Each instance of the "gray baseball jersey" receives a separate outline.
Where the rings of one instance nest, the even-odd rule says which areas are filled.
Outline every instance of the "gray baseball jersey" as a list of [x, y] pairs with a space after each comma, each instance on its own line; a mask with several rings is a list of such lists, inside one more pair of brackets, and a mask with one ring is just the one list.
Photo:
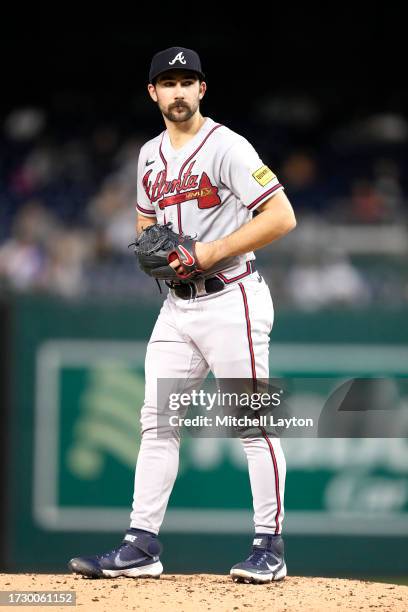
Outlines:
[[[283, 189], [276, 176], [262, 161], [252, 145], [242, 136], [207, 117], [200, 130], [187, 144], [177, 150], [172, 147], [167, 130], [146, 143], [140, 151], [138, 166], [137, 197], [137, 211], [148, 217], [156, 217], [159, 223], [173, 222], [173, 230], [193, 236], [199, 241], [208, 242], [221, 238], [233, 232], [252, 218], [253, 211], [278, 191]], [[255, 258], [254, 252], [226, 259], [206, 273], [221, 271], [230, 276], [245, 271], [247, 262]]]

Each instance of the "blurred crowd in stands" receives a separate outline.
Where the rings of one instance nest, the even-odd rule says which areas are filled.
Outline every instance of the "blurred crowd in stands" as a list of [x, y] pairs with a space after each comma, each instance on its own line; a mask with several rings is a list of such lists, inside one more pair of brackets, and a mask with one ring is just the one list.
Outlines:
[[[137, 132], [124, 134], [111, 122], [96, 126], [84, 136], [59, 137], [42, 109], [26, 108], [12, 111], [3, 123], [0, 143], [0, 292], [46, 292], [68, 298], [99, 296], [161, 299], [154, 282], [139, 271], [129, 244], [134, 241], [137, 158], [141, 145], [155, 134]], [[258, 252], [259, 266], [271, 287], [273, 296], [280, 304], [311, 310], [333, 305], [354, 306], [373, 304], [389, 306], [408, 304], [408, 201], [408, 174], [404, 172], [408, 157], [408, 124], [401, 115], [386, 114], [364, 118], [332, 131], [324, 141], [307, 148], [289, 143], [277, 153], [276, 146], [269, 146], [263, 126], [261, 146], [257, 146], [261, 132], [241, 130], [278, 174], [297, 213], [298, 227], [285, 239]], [[263, 112], [269, 109], [264, 125], [272, 125], [274, 112], [282, 115], [282, 108], [265, 105]]]

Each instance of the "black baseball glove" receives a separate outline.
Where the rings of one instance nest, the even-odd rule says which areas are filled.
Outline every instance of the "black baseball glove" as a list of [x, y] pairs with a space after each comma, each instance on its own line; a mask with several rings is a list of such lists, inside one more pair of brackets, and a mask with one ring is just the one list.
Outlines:
[[[135, 254], [138, 259], [140, 267], [145, 273], [159, 280], [187, 280], [193, 277], [200, 276], [203, 272], [200, 268], [195, 251], [195, 247], [196, 241], [189, 236], [175, 233], [171, 228], [172, 224], [170, 222], [163, 225], [157, 224], [150, 225], [142, 232], [133, 245]], [[169, 265], [173, 261], [178, 258], [182, 266], [182, 270], [177, 271]]]

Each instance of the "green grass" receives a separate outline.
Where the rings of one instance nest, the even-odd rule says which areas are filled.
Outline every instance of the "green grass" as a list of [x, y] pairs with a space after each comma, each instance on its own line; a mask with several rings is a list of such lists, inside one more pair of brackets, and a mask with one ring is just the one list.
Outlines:
[[368, 576], [366, 577], [361, 577], [362, 580], [366, 580], [372, 582], [379, 582], [393, 584], [403, 585], [407, 585], [408, 587], [408, 576]]

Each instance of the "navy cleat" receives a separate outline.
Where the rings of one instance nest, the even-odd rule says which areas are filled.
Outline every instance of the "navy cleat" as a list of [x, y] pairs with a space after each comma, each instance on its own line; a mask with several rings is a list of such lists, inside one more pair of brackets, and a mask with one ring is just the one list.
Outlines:
[[244, 561], [233, 566], [230, 571], [231, 576], [235, 582], [255, 583], [256, 584], [282, 580], [287, 574], [287, 570], [284, 558], [284, 543], [281, 535], [261, 534], [256, 534], [253, 543], [253, 547], [252, 554]]
[[104, 554], [91, 557], [77, 557], [70, 560], [68, 567], [74, 573], [90, 578], [117, 577], [121, 576], [132, 577], [148, 577], [159, 578], [163, 571], [163, 567], [159, 559], [162, 547], [156, 535], [146, 531], [134, 529], [128, 529], [120, 546]]

